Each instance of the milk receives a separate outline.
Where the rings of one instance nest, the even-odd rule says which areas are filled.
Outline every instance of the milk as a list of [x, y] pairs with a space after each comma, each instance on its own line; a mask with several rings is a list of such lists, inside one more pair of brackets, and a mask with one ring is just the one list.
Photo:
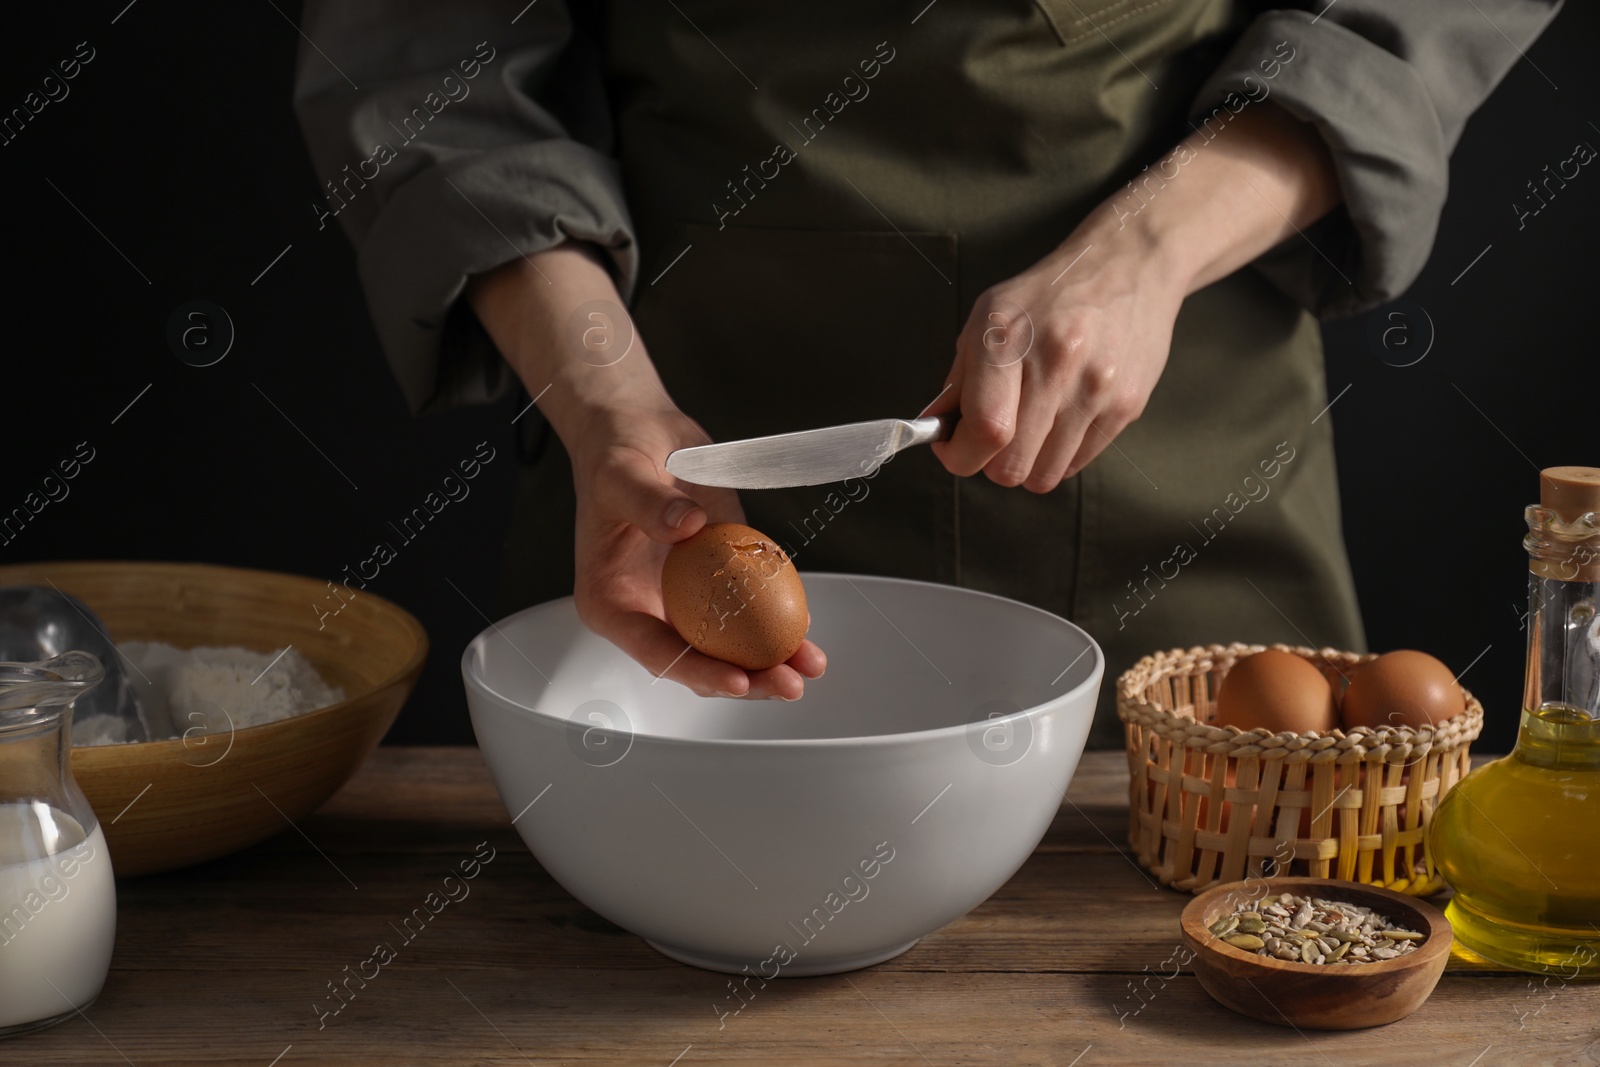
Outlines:
[[0, 804], [0, 1031], [48, 1019], [85, 1006], [99, 994], [107, 973], [114, 941], [116, 913], [115, 888], [109, 854], [98, 823], [87, 835], [78, 821], [41, 801]]

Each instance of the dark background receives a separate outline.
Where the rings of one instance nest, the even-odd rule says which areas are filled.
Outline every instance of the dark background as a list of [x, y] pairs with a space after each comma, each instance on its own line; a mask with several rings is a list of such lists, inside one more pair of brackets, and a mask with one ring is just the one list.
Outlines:
[[[360, 558], [457, 463], [487, 439], [499, 452], [462, 504], [451, 504], [370, 586], [423, 620], [434, 648], [418, 689], [389, 736], [390, 743], [471, 742], [456, 661], [492, 607], [516, 464], [511, 422], [523, 399], [413, 420], [387, 370], [365, 311], [349, 244], [333, 226], [319, 232], [311, 205], [319, 190], [290, 109], [298, 7], [116, 1], [17, 13], [0, 48], [0, 112], [7, 112], [86, 39], [97, 55], [0, 155], [10, 282], [4, 289], [8, 350], [1, 510], [9, 511], [84, 439], [98, 452], [62, 502], [48, 505], [0, 555], [0, 562], [85, 558], [202, 560], [332, 577]], [[1470, 124], [1452, 162], [1452, 191], [1429, 266], [1403, 305], [1327, 325], [1329, 392], [1338, 438], [1347, 537], [1372, 648], [1423, 647], [1457, 669], [1490, 710], [1481, 750], [1506, 750], [1514, 739], [1524, 648], [1525, 566], [1520, 509], [1537, 497], [1536, 467], [1600, 461], [1595, 442], [1594, 256], [1600, 231], [1600, 165], [1591, 164], [1519, 232], [1513, 202], [1582, 140], [1600, 148], [1595, 9], [1571, 4]], [[222, 305], [238, 330], [231, 353], [219, 365], [195, 369], [174, 357], [164, 335], [175, 308], [196, 298]]]

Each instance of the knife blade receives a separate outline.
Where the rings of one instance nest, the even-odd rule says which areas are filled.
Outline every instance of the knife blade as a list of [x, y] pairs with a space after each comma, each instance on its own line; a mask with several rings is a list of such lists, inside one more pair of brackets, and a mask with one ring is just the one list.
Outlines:
[[897, 453], [905, 448], [948, 438], [960, 416], [953, 412], [911, 420], [883, 419], [675, 450], [666, 458], [666, 470], [675, 477], [701, 485], [747, 489], [774, 488], [823, 484], [870, 475]]

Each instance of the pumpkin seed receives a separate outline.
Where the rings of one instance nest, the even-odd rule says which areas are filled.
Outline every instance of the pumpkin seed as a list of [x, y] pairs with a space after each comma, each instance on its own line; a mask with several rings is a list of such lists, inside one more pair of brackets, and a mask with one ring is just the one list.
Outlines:
[[1225, 942], [1239, 949], [1250, 951], [1260, 950], [1265, 946], [1261, 938], [1251, 934], [1240, 933], [1229, 935], [1223, 938]]
[[1212, 934], [1219, 937], [1223, 937], [1232, 932], [1240, 923], [1240, 916], [1230, 914], [1217, 920], [1210, 925], [1209, 929]]

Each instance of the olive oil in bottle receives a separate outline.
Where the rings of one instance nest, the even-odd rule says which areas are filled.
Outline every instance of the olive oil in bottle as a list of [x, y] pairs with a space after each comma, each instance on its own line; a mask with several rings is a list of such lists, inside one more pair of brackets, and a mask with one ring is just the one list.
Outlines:
[[1446, 795], [1430, 823], [1429, 849], [1455, 893], [1446, 911], [1459, 942], [1490, 960], [1520, 969], [1571, 976], [1600, 976], [1600, 614], [1600, 468], [1556, 467], [1541, 472], [1541, 503], [1524, 511], [1529, 531], [1523, 543], [1530, 555], [1527, 672], [1518, 738], [1511, 754], [1471, 772]]

